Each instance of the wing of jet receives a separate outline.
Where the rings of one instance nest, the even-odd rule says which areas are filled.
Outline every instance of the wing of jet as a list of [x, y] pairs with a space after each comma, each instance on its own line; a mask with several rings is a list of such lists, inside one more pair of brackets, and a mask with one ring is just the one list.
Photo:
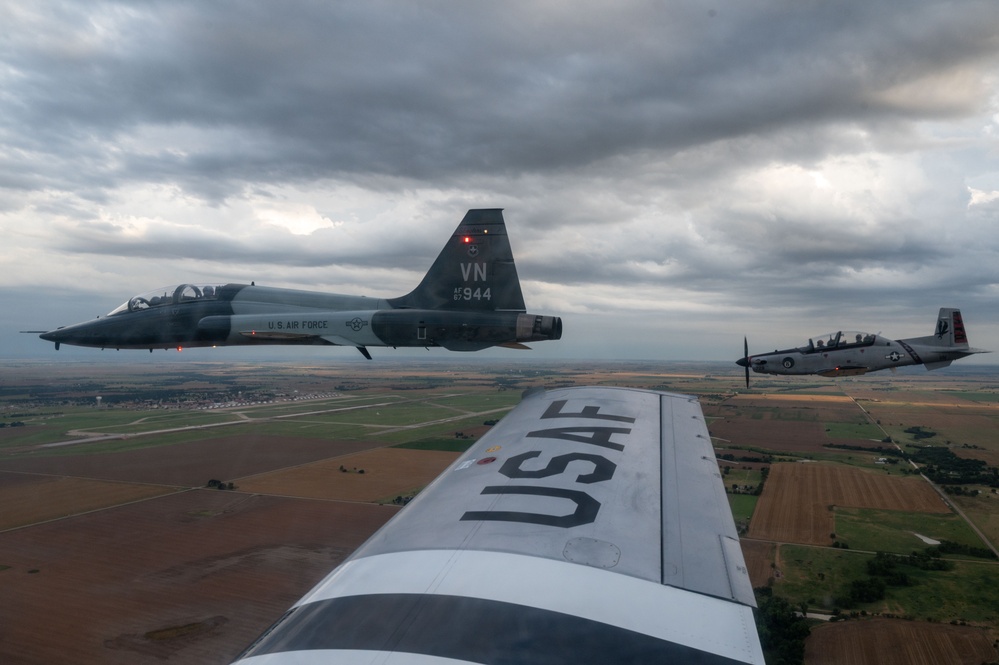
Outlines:
[[386, 299], [240, 284], [207, 285], [184, 284], [158, 289], [131, 297], [104, 317], [46, 332], [39, 337], [54, 343], [57, 350], [63, 344], [116, 349], [145, 349], [268, 344], [354, 346], [369, 359], [368, 346], [410, 347], [441, 347], [455, 351], [475, 351], [494, 346], [527, 348], [524, 343], [562, 338], [561, 318], [527, 313], [501, 209], [469, 209], [418, 286], [405, 296]]
[[403, 665], [438, 663], [598, 664], [615, 663], [764, 663], [753, 615], [755, 601], [715, 456], [698, 402], [690, 396], [620, 388], [592, 387], [563, 389], [531, 394], [414, 500], [294, 606], [241, 655], [239, 662], [249, 665], [334, 662]]

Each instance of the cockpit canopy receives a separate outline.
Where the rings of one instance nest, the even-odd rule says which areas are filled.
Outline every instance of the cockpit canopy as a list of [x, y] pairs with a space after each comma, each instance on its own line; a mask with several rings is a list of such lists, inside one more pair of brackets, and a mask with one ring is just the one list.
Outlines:
[[875, 343], [876, 335], [864, 332], [850, 331], [839, 331], [817, 336], [809, 339], [807, 347], [802, 350], [808, 351], [863, 346], [869, 346]]
[[173, 305], [196, 300], [213, 300], [217, 298], [221, 287], [212, 285], [198, 286], [191, 284], [182, 284], [175, 286], [159, 288], [133, 297], [110, 312], [107, 316], [113, 316], [168, 305]]

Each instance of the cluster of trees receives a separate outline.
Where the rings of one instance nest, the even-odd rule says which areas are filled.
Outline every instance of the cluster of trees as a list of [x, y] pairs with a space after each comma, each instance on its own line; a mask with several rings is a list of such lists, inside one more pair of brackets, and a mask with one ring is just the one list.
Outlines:
[[935, 483], [942, 484], [956, 485], [973, 484], [980, 484], [992, 487], [999, 487], [999, 468], [989, 466], [982, 460], [959, 457], [946, 447], [940, 446], [928, 446], [918, 448], [910, 454], [910, 459], [923, 467], [922, 472]]
[[910, 567], [927, 571], [942, 571], [951, 570], [955, 564], [942, 558], [937, 545], [922, 552], [914, 552], [909, 555], [903, 555], [884, 552], [877, 552], [874, 558], [867, 561], [868, 578], [851, 581], [844, 597], [836, 599], [841, 607], [853, 607], [862, 603], [869, 603], [884, 599], [888, 587], [898, 587], [911, 586], [916, 583], [902, 567]]
[[745, 455], [737, 457], [731, 453], [726, 453], [719, 456], [721, 460], [730, 461], [736, 461], [754, 463], [772, 463], [773, 459], [773, 455]]
[[921, 552], [913, 552], [909, 555], [904, 555], [881, 552], [876, 553], [875, 560], [880, 559], [891, 562], [897, 565], [904, 565], [927, 571], [943, 571], [952, 570], [954, 566], [953, 562], [942, 559], [939, 549], [935, 548], [927, 548]]
[[11, 427], [21, 427], [25, 426], [25, 423], [21, 421], [14, 421], [9, 424], [5, 422], [0, 422], [0, 428]]
[[986, 559], [997, 559], [996, 554], [990, 549], [982, 547], [976, 547], [950, 541], [944, 540], [938, 545], [926, 548], [925, 552], [929, 555], [938, 557], [943, 554], [955, 554], [969, 556]]
[[810, 632], [809, 626], [803, 612], [799, 613], [785, 598], [774, 596], [771, 588], [766, 587], [755, 589], [758, 608], [755, 614], [756, 623], [766, 663], [770, 665], [801, 665], [804, 660], [804, 643]]
[[905, 429], [904, 431], [912, 436], [916, 440], [931, 438], [936, 436], [936, 432], [924, 429], [922, 426], [914, 426]]
[[876, 577], [871, 577], [866, 579], [854, 580], [850, 584], [847, 597], [840, 599], [839, 604], [845, 607], [851, 607], [861, 603], [868, 603], [884, 599], [886, 587], [886, 582], [880, 578]]
[[968, 496], [973, 497], [978, 496], [981, 492], [981, 490], [955, 485], [947, 485], [942, 488], [947, 494], [957, 496]]

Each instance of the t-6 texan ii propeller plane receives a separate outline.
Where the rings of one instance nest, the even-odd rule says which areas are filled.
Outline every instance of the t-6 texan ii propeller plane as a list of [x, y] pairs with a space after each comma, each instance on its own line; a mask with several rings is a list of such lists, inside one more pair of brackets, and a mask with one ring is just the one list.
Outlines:
[[419, 285], [406, 296], [384, 299], [240, 284], [208, 285], [181, 284], [132, 297], [104, 317], [42, 333], [40, 338], [56, 343], [100, 348], [146, 349], [268, 344], [353, 346], [369, 359], [368, 347], [441, 347], [454, 351], [474, 351], [493, 346], [527, 348], [524, 343], [562, 338], [561, 318], [527, 313], [501, 209], [474, 209], [468, 211]]
[[850, 331], [839, 331], [809, 339], [806, 346], [753, 355], [748, 354], [748, 342], [744, 340], [744, 357], [735, 362], [746, 369], [746, 385], [749, 386], [749, 370], [759, 373], [789, 375], [815, 374], [827, 377], [859, 375], [874, 371], [910, 365], [924, 365], [929, 370], [946, 367], [953, 361], [970, 355], [990, 352], [970, 347], [960, 310], [951, 308], [940, 308], [934, 334], [923, 337], [894, 340], [875, 334]]

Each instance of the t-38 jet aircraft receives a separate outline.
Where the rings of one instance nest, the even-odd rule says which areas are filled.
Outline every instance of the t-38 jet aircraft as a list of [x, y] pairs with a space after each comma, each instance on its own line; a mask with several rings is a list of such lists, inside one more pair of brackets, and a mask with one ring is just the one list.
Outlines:
[[746, 369], [746, 384], [748, 388], [750, 369], [758, 373], [793, 375], [815, 374], [827, 377], [858, 375], [873, 371], [909, 365], [924, 365], [930, 370], [948, 366], [953, 361], [973, 354], [990, 352], [970, 347], [960, 309], [940, 308], [934, 335], [909, 339], [893, 340], [874, 334], [850, 331], [839, 331], [809, 339], [805, 346], [749, 356], [748, 342], [744, 340], [744, 357], [735, 362]]
[[272, 344], [355, 346], [369, 360], [368, 346], [441, 347], [454, 351], [477, 351], [494, 345], [525, 349], [524, 342], [561, 339], [561, 318], [527, 313], [501, 209], [472, 209], [465, 216], [420, 284], [406, 296], [383, 299], [240, 284], [210, 285], [181, 284], [132, 297], [104, 317], [42, 333], [40, 338], [54, 343], [113, 349], [143, 349]]
[[532, 393], [348, 558], [300, 600], [238, 658], [240, 665], [303, 665], [345, 663], [370, 665], [571, 664], [694, 663], [705, 665], [764, 664], [752, 609], [755, 605], [751, 583], [701, 408], [691, 396], [612, 387], [585, 387]]

